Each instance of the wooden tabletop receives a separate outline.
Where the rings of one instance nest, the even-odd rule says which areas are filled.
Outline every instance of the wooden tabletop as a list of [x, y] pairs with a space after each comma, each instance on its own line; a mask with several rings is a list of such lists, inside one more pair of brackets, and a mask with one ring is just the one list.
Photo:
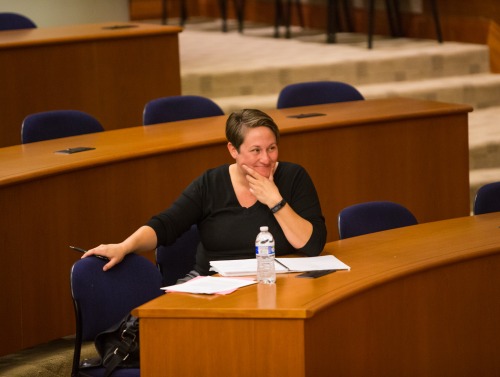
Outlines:
[[[185, 150], [201, 145], [220, 144], [225, 143], [225, 123], [228, 115], [154, 125], [145, 127], [141, 126], [27, 144], [0, 148], [0, 186], [33, 179], [41, 176], [56, 174], [92, 166], [131, 159], [178, 150]], [[391, 98], [302, 107], [268, 111], [278, 125], [282, 134], [302, 132], [312, 127], [316, 129], [338, 127], [347, 127], [357, 124], [376, 122], [398, 121], [434, 115], [445, 115], [472, 111], [471, 107], [467, 105], [415, 100], [406, 98]], [[96, 147], [94, 150], [68, 155], [53, 153], [59, 150], [78, 146]], [[298, 118], [289, 118], [293, 115], [319, 113], [325, 116]]]
[[[156, 318], [307, 318], [313, 316], [326, 307], [379, 285], [407, 276], [451, 264], [474, 259], [500, 252], [500, 213], [479, 216], [470, 216], [416, 225], [328, 243], [324, 250], [324, 254], [333, 254], [351, 267], [351, 271], [340, 271], [315, 279], [296, 278], [296, 274], [278, 274], [274, 293], [261, 285], [248, 286], [226, 296], [212, 296], [177, 293], [170, 293], [143, 305], [134, 311], [139, 317]], [[272, 293], [273, 297], [269, 305], [269, 297]]]

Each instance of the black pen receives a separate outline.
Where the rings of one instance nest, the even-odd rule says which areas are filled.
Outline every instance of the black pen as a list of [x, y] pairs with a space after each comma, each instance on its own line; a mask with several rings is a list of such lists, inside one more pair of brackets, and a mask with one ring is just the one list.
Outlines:
[[287, 271], [291, 271], [289, 267], [288, 267], [277, 259], [275, 259], [275, 263], [276, 262], [287, 270]]
[[[69, 246], [70, 248], [74, 250], [82, 253], [86, 253], [87, 251], [87, 250], [74, 246]], [[109, 258], [106, 257], [101, 255], [94, 255], [96, 254], [92, 255], [100, 259], [107, 261], [109, 261]]]

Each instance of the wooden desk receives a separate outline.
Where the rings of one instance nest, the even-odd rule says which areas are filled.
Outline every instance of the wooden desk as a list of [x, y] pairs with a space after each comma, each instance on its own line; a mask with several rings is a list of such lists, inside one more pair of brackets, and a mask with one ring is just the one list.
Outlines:
[[142, 125], [142, 110], [147, 101], [158, 97], [181, 94], [178, 37], [180, 27], [127, 23], [104, 23], [97, 24], [4, 31], [0, 32], [0, 80], [2, 87], [0, 94], [0, 147], [19, 144], [22, 120], [31, 113], [56, 109], [74, 109], [88, 112], [98, 118], [106, 130]]
[[[86, 248], [100, 244], [121, 241], [154, 214], [168, 206], [194, 178], [208, 168], [232, 161], [227, 151], [224, 133], [226, 116], [143, 127], [136, 127], [10, 147], [0, 149], [0, 250], [1, 256], [0, 273], [1, 329], [6, 341], [0, 344], [0, 355], [74, 332], [73, 309], [68, 285], [70, 267], [80, 256], [68, 248], [70, 244]], [[469, 215], [468, 134], [467, 113], [472, 109], [468, 106], [404, 99], [383, 99], [270, 111], [281, 130], [280, 159], [298, 162], [307, 169], [316, 185], [327, 223], [329, 242], [337, 239], [337, 215], [341, 208], [357, 202], [382, 199], [400, 202], [413, 211], [420, 222], [425, 222]], [[54, 151], [77, 146], [92, 146], [96, 150], [70, 155], [55, 154]], [[287, 118], [290, 114], [324, 112], [325, 116], [299, 119]]]
[[500, 273], [500, 213], [475, 217], [471, 216], [419, 225], [328, 243], [324, 253], [332, 253], [351, 266], [351, 271], [337, 272], [318, 279], [296, 279], [295, 274], [279, 275], [275, 286], [256, 285], [243, 288], [227, 296], [208, 296], [185, 294], [168, 294], [143, 305], [134, 311], [140, 318], [141, 376], [171, 375], [176, 376], [280, 376], [300, 377], [361, 376], [497, 376], [500, 366], [497, 350], [500, 346]]

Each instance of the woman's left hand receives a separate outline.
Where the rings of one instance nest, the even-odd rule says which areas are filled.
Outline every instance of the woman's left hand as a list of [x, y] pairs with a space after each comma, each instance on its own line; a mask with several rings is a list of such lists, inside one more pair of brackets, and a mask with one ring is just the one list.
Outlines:
[[273, 176], [276, 168], [276, 164], [273, 168], [269, 178], [263, 176], [253, 169], [246, 165], [242, 165], [246, 172], [247, 173], [246, 178], [249, 184], [249, 188], [251, 193], [256, 197], [258, 201], [266, 205], [271, 208], [281, 201], [282, 197], [276, 185], [275, 185]]

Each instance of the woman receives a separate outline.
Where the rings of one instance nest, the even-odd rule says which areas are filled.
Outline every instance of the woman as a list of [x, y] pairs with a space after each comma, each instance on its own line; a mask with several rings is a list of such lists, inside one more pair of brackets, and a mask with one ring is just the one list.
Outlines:
[[210, 260], [240, 259], [255, 257], [255, 239], [261, 226], [268, 226], [275, 239], [276, 256], [298, 253], [310, 256], [319, 255], [326, 241], [326, 228], [316, 190], [306, 171], [299, 165], [287, 162], [278, 162], [279, 130], [274, 121], [260, 110], [246, 109], [230, 114], [226, 124], [227, 149], [236, 162], [230, 165], [224, 165], [208, 170], [192, 182], [169, 208], [157, 215], [121, 243], [102, 245], [90, 250], [83, 256], [100, 255], [107, 257], [110, 261], [102, 268], [106, 271], [121, 261], [127, 253], [152, 250], [159, 245], [169, 245], [194, 224], [198, 226], [201, 241], [197, 249], [196, 264], [190, 276], [208, 275]]

